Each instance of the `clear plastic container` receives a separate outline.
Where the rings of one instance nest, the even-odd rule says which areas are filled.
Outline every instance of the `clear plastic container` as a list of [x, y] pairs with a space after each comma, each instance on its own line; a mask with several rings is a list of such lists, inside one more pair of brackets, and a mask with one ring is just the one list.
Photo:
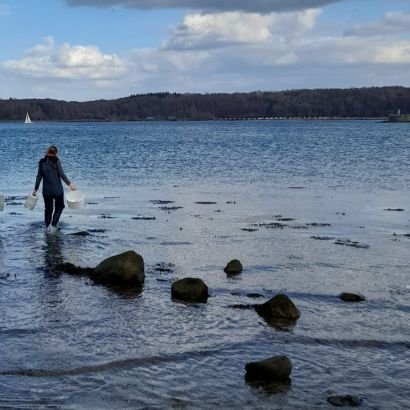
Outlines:
[[37, 194], [35, 197], [33, 194], [30, 194], [27, 198], [24, 205], [25, 207], [26, 208], [31, 210], [35, 207], [37, 203], [38, 198]]

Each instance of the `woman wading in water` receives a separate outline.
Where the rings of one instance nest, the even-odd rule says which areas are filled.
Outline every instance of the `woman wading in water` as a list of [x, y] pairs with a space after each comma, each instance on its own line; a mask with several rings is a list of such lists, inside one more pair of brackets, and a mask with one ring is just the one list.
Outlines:
[[64, 172], [60, 161], [57, 155], [58, 151], [56, 146], [50, 146], [47, 151], [45, 157], [39, 160], [38, 171], [33, 194], [35, 196], [42, 180], [43, 180], [43, 190], [42, 190], [45, 206], [45, 223], [47, 230], [56, 231], [61, 214], [65, 206], [64, 203], [64, 192], [61, 179], [68, 185], [71, 190], [76, 190], [76, 188], [72, 182], [68, 179]]

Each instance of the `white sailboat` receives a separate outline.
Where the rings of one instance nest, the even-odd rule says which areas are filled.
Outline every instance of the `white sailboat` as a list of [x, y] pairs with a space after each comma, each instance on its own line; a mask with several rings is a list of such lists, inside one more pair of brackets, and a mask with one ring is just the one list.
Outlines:
[[26, 115], [24, 123], [27, 124], [33, 123], [32, 122], [28, 113], [27, 111], [26, 114]]

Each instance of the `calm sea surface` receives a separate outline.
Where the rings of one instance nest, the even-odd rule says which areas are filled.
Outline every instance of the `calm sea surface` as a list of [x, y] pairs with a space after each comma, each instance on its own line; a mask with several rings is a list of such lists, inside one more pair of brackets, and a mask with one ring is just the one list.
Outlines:
[[[5, 210], [0, 213], [0, 408], [132, 409], [137, 408], [230, 408], [291, 409], [330, 408], [327, 397], [333, 394], [352, 394], [363, 398], [362, 408], [395, 410], [410, 407], [410, 124], [388, 124], [370, 121], [252, 121], [240, 122], [48, 123], [21, 124], [0, 122], [0, 189], [6, 196]], [[42, 197], [32, 212], [23, 207], [24, 199], [33, 189], [39, 159], [51, 143], [57, 145], [65, 172], [86, 195], [86, 205], [80, 210], [65, 209], [58, 235], [46, 234], [42, 224], [44, 208]], [[124, 294], [92, 283], [88, 278], [55, 273], [54, 265], [62, 261], [92, 267], [108, 256], [132, 249], [145, 259], [146, 281], [141, 294]], [[303, 314], [294, 328], [283, 332], [270, 326], [252, 310], [236, 309], [233, 305], [262, 303], [281, 291], [289, 295]], [[290, 386], [262, 386], [245, 382], [245, 363], [275, 355], [287, 355], [294, 364]], [[205, 305], [187, 305], [170, 300], [170, 287], [175, 278], [201, 277], [209, 287], [211, 296]], [[245, 272], [234, 278], [227, 278], [222, 268], [233, 258], [241, 259]], [[363, 294], [367, 300], [359, 304], [342, 302], [337, 296], [344, 290]], [[172, 264], [170, 273], [156, 270], [156, 264]], [[283, 222], [283, 229], [267, 229], [269, 222]], [[157, 201], [172, 201], [166, 210]], [[89, 231], [89, 236], [71, 235], [80, 231]], [[248, 296], [252, 292], [262, 295], [257, 300]], [[358, 242], [359, 247], [350, 246], [348, 240]]]

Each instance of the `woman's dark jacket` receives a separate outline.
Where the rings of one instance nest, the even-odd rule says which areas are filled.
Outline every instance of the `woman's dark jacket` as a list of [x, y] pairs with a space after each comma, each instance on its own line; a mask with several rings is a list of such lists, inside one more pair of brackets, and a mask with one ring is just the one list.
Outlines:
[[38, 189], [43, 178], [43, 189], [42, 191], [43, 195], [57, 196], [65, 194], [62, 186], [61, 179], [69, 186], [70, 182], [64, 172], [60, 161], [57, 157], [51, 156], [46, 156], [39, 161], [38, 172], [35, 184], [35, 190], [39, 190]]

